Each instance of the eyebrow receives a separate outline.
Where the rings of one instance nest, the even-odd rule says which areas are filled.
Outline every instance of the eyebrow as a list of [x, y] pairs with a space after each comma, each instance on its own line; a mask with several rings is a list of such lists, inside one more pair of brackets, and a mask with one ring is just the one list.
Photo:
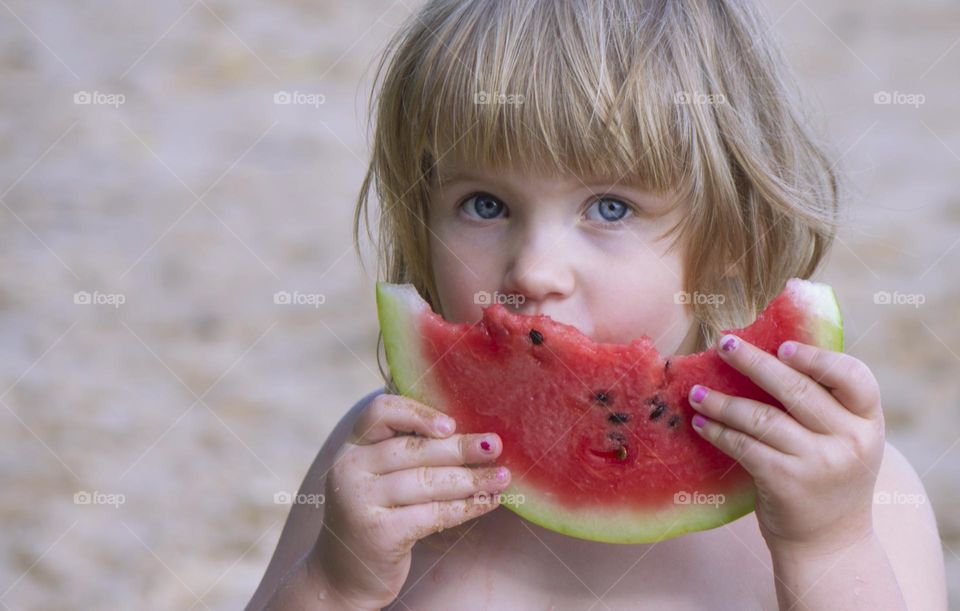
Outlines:
[[[482, 175], [473, 173], [468, 170], [459, 169], [446, 172], [438, 172], [438, 180], [444, 184], [450, 184], [460, 182], [489, 182], [502, 184], [508, 187], [510, 183], [496, 175]], [[609, 187], [616, 188], [618, 187], [629, 188], [636, 190], [645, 191], [643, 187], [626, 182], [616, 182], [611, 178], [607, 179], [603, 178], [595, 178], [581, 179], [574, 185], [573, 190], [583, 188]]]
[[515, 194], [520, 186], [497, 174], [483, 174], [477, 173], [464, 169], [458, 169], [447, 172], [438, 172], [438, 186], [443, 189], [452, 188], [461, 183], [476, 183], [486, 186], [488, 185], [509, 194]]
[[447, 183], [469, 181], [479, 181], [490, 180], [490, 176], [483, 176], [475, 174], [465, 170], [452, 170], [454, 171], [438, 172], [438, 179], [440, 182]]

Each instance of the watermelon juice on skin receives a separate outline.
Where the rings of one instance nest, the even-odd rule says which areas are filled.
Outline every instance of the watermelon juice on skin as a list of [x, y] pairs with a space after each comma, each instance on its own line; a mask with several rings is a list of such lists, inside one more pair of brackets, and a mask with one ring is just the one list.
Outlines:
[[[693, 355], [662, 356], [647, 335], [626, 344], [596, 343], [573, 326], [560, 323], [544, 315], [532, 316], [511, 312], [498, 302], [485, 307], [478, 323], [451, 323], [434, 313], [413, 286], [377, 283], [378, 310], [390, 372], [400, 393], [453, 416], [461, 433], [495, 431], [504, 441], [499, 463], [509, 467], [513, 480], [502, 496], [503, 504], [527, 519], [549, 529], [575, 537], [613, 543], [638, 543], [662, 540], [688, 532], [721, 526], [753, 510], [755, 498], [752, 480], [742, 467], [691, 429], [690, 420], [695, 413], [687, 398], [694, 384], [779, 406], [783, 405], [717, 356], [715, 347]], [[794, 278], [749, 327], [730, 331], [772, 354], [788, 339], [841, 351], [843, 346], [841, 313], [833, 290], [824, 284]]]

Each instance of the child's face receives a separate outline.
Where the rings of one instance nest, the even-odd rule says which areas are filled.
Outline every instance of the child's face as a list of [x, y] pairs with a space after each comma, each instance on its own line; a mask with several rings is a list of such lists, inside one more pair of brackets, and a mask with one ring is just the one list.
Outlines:
[[662, 354], [689, 354], [696, 344], [698, 327], [674, 295], [683, 290], [681, 262], [684, 244], [667, 254], [669, 239], [657, 240], [656, 236], [677, 222], [684, 206], [665, 216], [666, 199], [635, 187], [594, 182], [567, 177], [485, 171], [459, 163], [442, 168], [444, 183], [432, 187], [429, 217], [431, 260], [443, 316], [451, 322], [476, 322], [481, 316], [481, 309], [488, 303], [477, 293], [499, 294], [507, 307], [513, 307], [508, 295], [520, 295], [524, 301], [515, 308], [524, 314], [546, 314], [563, 323], [572, 324], [596, 341], [624, 344], [644, 334], [651, 336]]

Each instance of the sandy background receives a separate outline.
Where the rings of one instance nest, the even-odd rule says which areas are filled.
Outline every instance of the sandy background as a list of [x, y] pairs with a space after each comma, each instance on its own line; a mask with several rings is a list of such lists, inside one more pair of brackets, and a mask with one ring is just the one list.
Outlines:
[[[380, 384], [375, 357], [376, 328], [372, 279], [362, 273], [350, 248], [350, 221], [367, 151], [364, 106], [371, 61], [385, 38], [418, 3], [208, 0], [149, 3], [2, 0], [0, 8], [0, 519], [0, 606], [7, 609], [233, 609], [242, 607], [258, 584], [288, 508], [273, 501], [276, 492], [294, 490], [329, 431], [353, 402]], [[774, 1], [769, 8], [792, 61], [859, 189], [855, 205], [823, 277], [837, 288], [846, 317], [849, 351], [872, 366], [883, 387], [889, 436], [921, 473], [938, 516], [955, 608], [960, 609], [960, 274], [960, 126], [955, 111], [960, 105], [960, 6], [953, 2]], [[277, 290], [325, 296], [321, 307], [274, 304]], [[278, 90], [324, 95], [321, 106], [273, 104]], [[877, 91], [924, 94], [920, 106], [874, 104]], [[84, 91], [125, 96], [121, 106], [75, 103], [74, 95]], [[873, 303], [877, 291], [923, 296], [923, 305]], [[81, 290], [102, 303], [124, 298], [123, 305], [74, 303]], [[74, 502], [77, 492], [95, 493], [92, 505]]]

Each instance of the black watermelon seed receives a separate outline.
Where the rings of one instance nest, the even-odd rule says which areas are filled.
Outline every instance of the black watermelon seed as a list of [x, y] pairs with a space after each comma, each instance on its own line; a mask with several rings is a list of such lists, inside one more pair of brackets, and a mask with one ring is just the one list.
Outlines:
[[673, 428], [675, 428], [679, 423], [681, 419], [679, 415], [675, 414], [673, 415], [672, 415], [668, 421], [668, 427]]
[[595, 393], [595, 400], [600, 403], [605, 405], [609, 403], [610, 399], [609, 394], [604, 391], [599, 391]]
[[544, 339], [542, 333], [535, 329], [532, 329], [529, 334], [531, 341], [536, 345], [543, 343]]
[[613, 412], [608, 417], [608, 421], [615, 424], [621, 424], [627, 422], [629, 419], [629, 415], [625, 413], [621, 412]]
[[667, 409], [667, 404], [657, 397], [653, 399], [654, 408], [651, 412], [649, 416], [651, 420], [656, 420], [660, 418]]

